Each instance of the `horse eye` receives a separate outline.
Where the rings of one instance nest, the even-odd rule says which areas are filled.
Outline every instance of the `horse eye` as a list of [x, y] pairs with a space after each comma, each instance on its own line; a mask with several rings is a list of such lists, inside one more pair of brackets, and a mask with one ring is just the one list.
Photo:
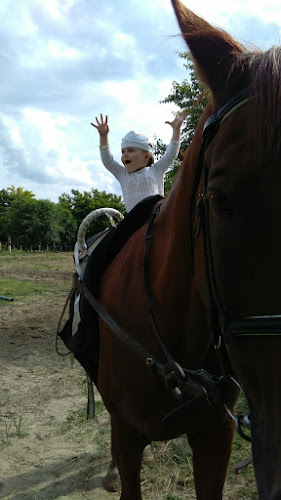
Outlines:
[[231, 205], [228, 199], [220, 193], [221, 194], [212, 194], [210, 197], [210, 205], [214, 212], [218, 214], [219, 215], [228, 215], [232, 216], [237, 217], [237, 213]]

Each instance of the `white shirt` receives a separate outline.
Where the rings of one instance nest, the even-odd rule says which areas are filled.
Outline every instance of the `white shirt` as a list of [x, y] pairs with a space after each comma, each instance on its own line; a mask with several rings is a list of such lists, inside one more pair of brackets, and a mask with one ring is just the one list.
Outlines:
[[108, 146], [100, 147], [101, 159], [104, 165], [114, 176], [119, 182], [121, 186], [125, 205], [128, 213], [137, 203], [149, 196], [158, 194], [164, 196], [164, 174], [169, 167], [179, 154], [180, 142], [176, 141], [171, 141], [163, 157], [151, 166], [142, 168], [142, 169], [135, 172], [128, 172], [124, 166], [115, 161]]

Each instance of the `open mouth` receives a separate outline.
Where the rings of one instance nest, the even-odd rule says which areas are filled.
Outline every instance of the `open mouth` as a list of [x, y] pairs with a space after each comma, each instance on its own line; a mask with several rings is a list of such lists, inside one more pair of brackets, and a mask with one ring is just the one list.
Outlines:
[[125, 164], [127, 165], [131, 163], [131, 160], [125, 160]]

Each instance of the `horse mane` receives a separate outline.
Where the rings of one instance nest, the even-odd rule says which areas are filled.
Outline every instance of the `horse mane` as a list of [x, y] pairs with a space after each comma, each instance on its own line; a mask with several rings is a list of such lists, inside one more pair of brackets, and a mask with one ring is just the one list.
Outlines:
[[233, 80], [233, 75], [247, 75], [244, 80], [248, 82], [250, 93], [253, 97], [254, 103], [249, 117], [252, 134], [253, 145], [260, 161], [267, 163], [280, 155], [281, 149], [281, 95], [280, 91], [281, 83], [281, 47], [273, 47], [267, 51], [243, 52], [234, 62], [229, 75], [229, 80]]

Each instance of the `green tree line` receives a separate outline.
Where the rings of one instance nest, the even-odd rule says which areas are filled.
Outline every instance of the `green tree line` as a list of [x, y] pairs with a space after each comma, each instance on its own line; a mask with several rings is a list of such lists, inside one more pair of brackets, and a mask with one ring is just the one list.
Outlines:
[[[73, 189], [70, 194], [63, 193], [59, 198], [59, 202], [55, 203], [47, 199], [36, 199], [33, 193], [20, 187], [11, 187], [0, 190], [0, 241], [5, 245], [9, 235], [13, 246], [25, 250], [43, 248], [56, 248], [57, 244], [65, 250], [72, 249], [75, 243], [77, 230], [84, 217], [93, 210], [103, 207], [112, 207], [125, 214], [125, 207], [119, 196], [94, 189], [82, 193]], [[89, 226], [89, 235], [101, 231], [109, 222], [105, 217], [94, 222]]]

